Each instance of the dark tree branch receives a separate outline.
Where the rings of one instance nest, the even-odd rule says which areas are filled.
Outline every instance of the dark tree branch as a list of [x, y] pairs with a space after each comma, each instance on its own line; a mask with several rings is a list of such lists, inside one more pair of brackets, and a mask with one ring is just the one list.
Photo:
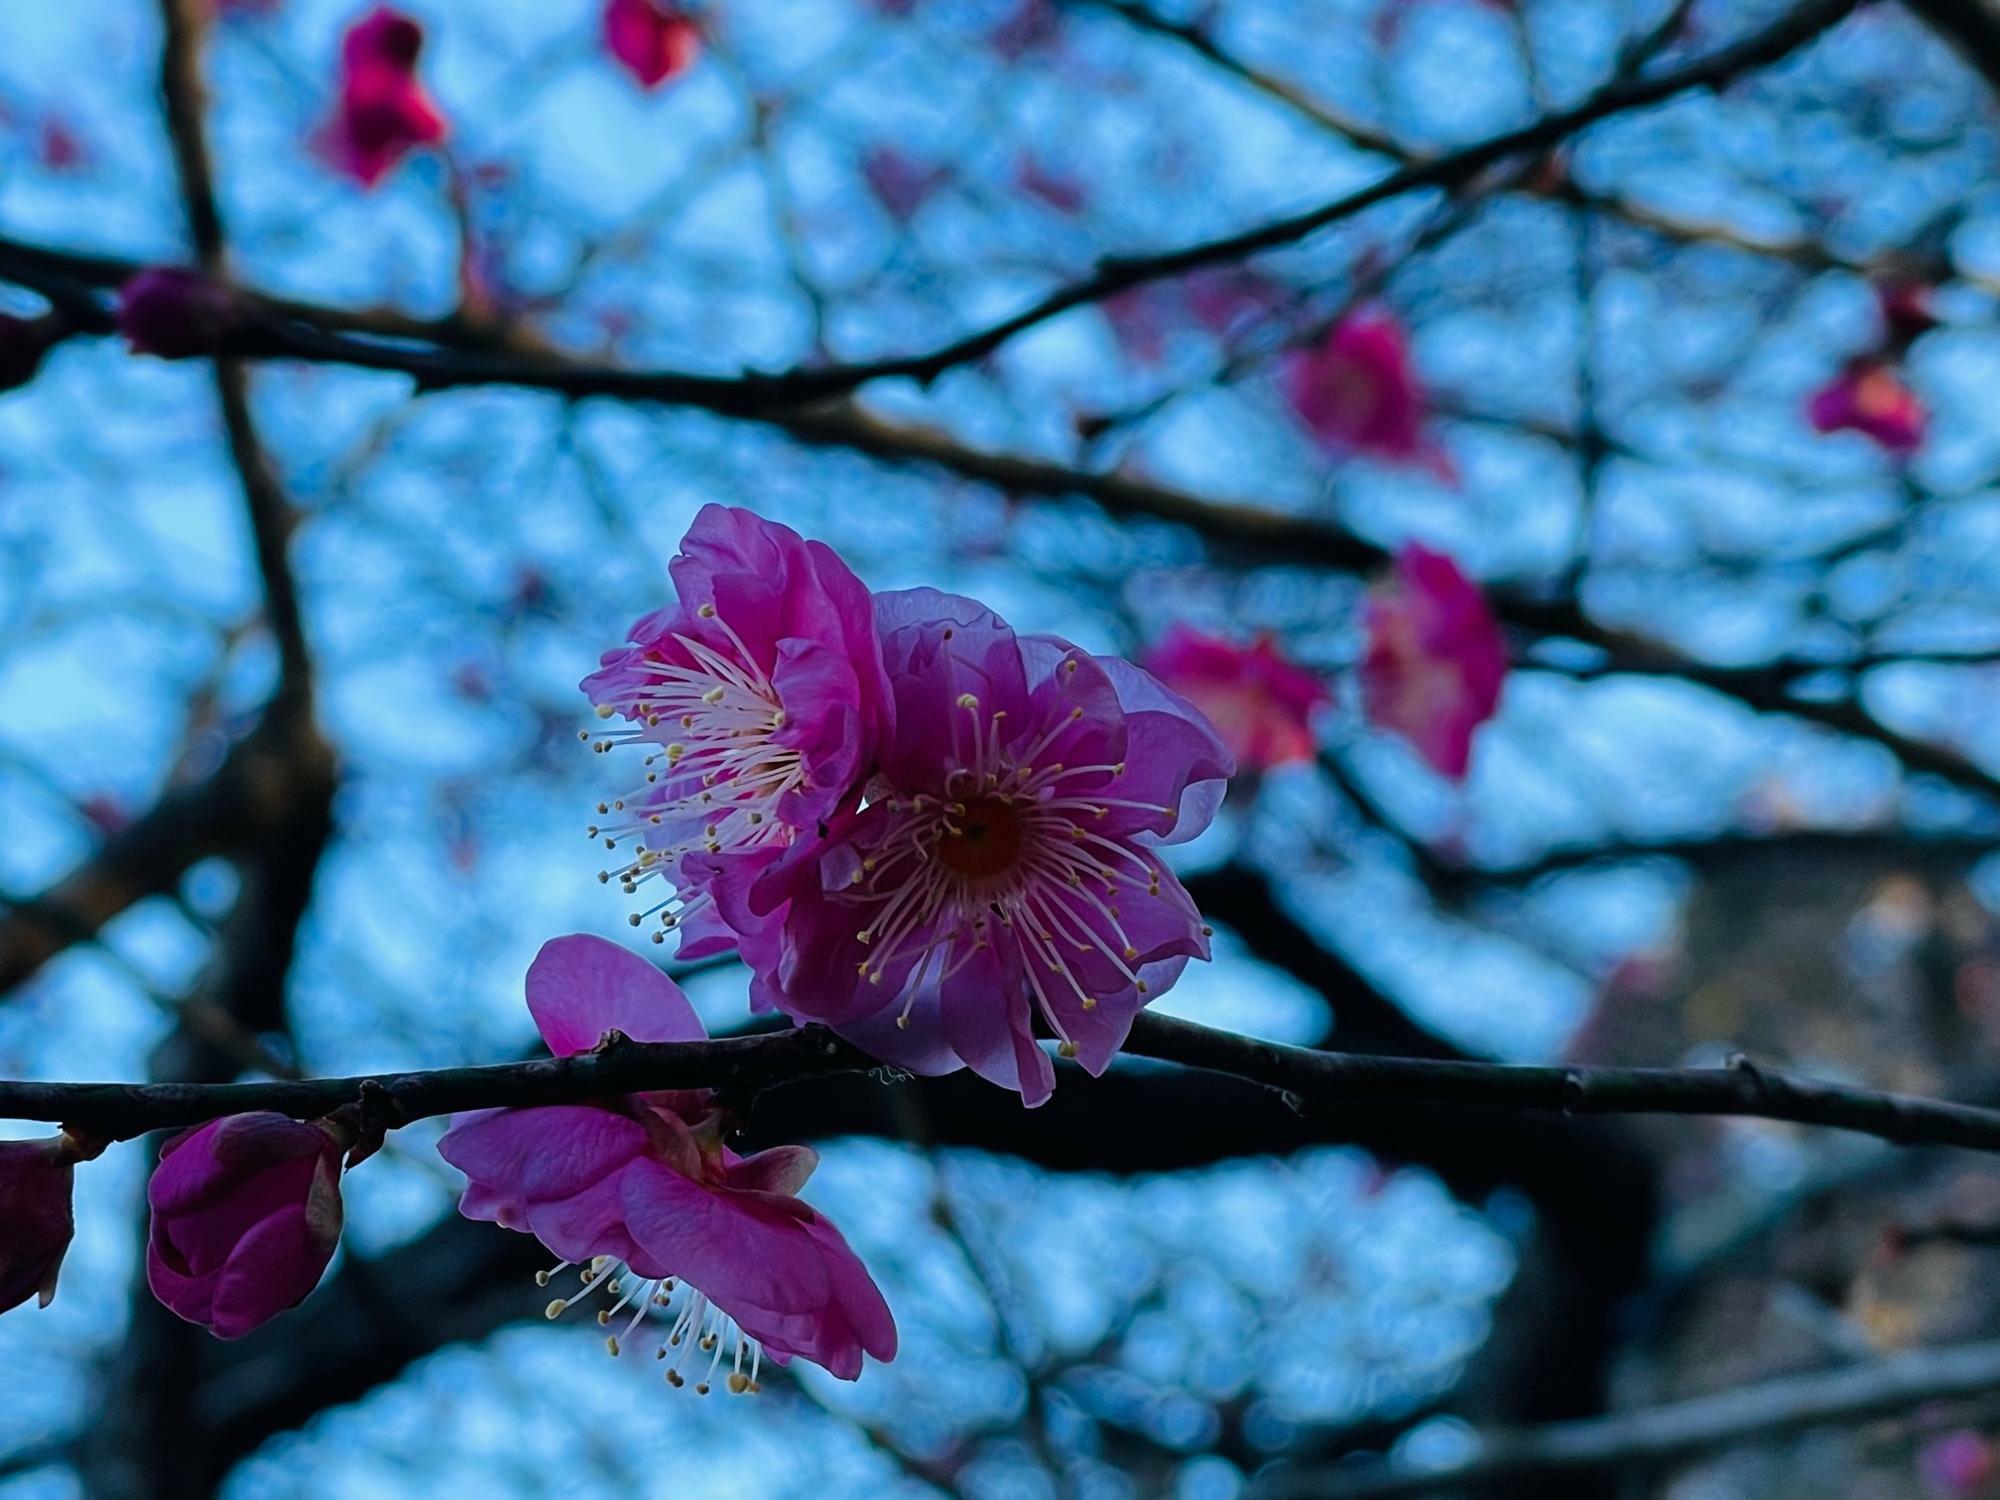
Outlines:
[[[1738, 1060], [1721, 1068], [1598, 1068], [1376, 1057], [1264, 1042], [1149, 1012], [1136, 1019], [1125, 1050], [1132, 1055], [1230, 1075], [1276, 1091], [1303, 1114], [1370, 1103], [1419, 1108], [1450, 1106], [1564, 1115], [1689, 1115], [1756, 1117], [1858, 1132], [1901, 1145], [1949, 1145], [2000, 1153], [2000, 1109], [1899, 1095], [1821, 1081]], [[0, 1116], [69, 1124], [116, 1139], [239, 1113], [265, 1109], [310, 1119], [366, 1098], [391, 1127], [435, 1115], [495, 1107], [533, 1107], [648, 1091], [704, 1087], [743, 1093], [822, 1074], [873, 1070], [880, 1064], [822, 1028], [812, 1026], [765, 1035], [690, 1043], [640, 1043], [612, 1034], [592, 1053], [520, 1063], [350, 1077], [227, 1084], [0, 1083]]]
[[0, 995], [15, 988], [66, 947], [92, 936], [102, 925], [140, 899], [170, 890], [189, 867], [208, 856], [240, 852], [285, 824], [295, 806], [309, 805], [332, 785], [332, 760], [315, 733], [303, 740], [295, 715], [271, 717], [230, 750], [220, 766], [205, 781], [170, 790], [146, 813], [109, 838], [97, 854], [32, 901], [0, 915]]
[[[425, 389], [494, 384], [546, 388], [572, 397], [607, 396], [686, 404], [737, 417], [779, 413], [849, 394], [872, 381], [896, 377], [926, 381], [990, 354], [1020, 334], [1074, 308], [1086, 306], [1136, 286], [1289, 245], [1378, 204], [1424, 188], [1458, 188], [1511, 157], [1548, 151], [1590, 125], [1697, 89], [1721, 87], [1749, 71], [1776, 62], [1847, 17], [1859, 0], [1807, 0], [1775, 22], [1708, 56], [1651, 76], [1618, 78], [1576, 106], [1445, 155], [1405, 165], [1368, 186], [1324, 205], [1234, 234], [1151, 255], [1105, 258], [1094, 274], [1054, 290], [1017, 314], [925, 353], [785, 373], [714, 376], [668, 371], [634, 371], [524, 353], [472, 353], [452, 347], [416, 348], [384, 344], [270, 316], [252, 321], [223, 346], [226, 353], [338, 362], [411, 374]], [[0, 271], [33, 286], [77, 271], [55, 266], [46, 256], [23, 258], [0, 245]]]
[[1933, 1402], [1991, 1395], [2000, 1384], [2000, 1340], [1897, 1355], [1873, 1365], [1781, 1379], [1704, 1397], [1515, 1432], [1497, 1432], [1481, 1438], [1470, 1455], [1460, 1462], [1422, 1473], [1373, 1465], [1279, 1474], [1251, 1489], [1257, 1500], [1378, 1500], [1490, 1485], [1501, 1480], [1608, 1469], [1638, 1469], [1742, 1443], [1764, 1440], [1808, 1428], [1902, 1415]]
[[[1284, 1155], [1314, 1144], [1358, 1146], [1388, 1160], [1423, 1166], [1461, 1198], [1476, 1203], [1503, 1184], [1525, 1193], [1549, 1223], [1572, 1289], [1609, 1306], [1639, 1283], [1652, 1207], [1646, 1162], [1597, 1121], [1363, 1105], [1300, 1117], [1268, 1090], [1220, 1074], [1154, 1067], [1116, 1068], [1099, 1080], [1059, 1063], [1063, 1078], [1049, 1103], [1031, 1112], [1010, 1108], [992, 1087], [968, 1073], [884, 1086], [864, 1074], [829, 1074], [778, 1085], [758, 1097], [740, 1148], [854, 1137], [906, 1140], [911, 1112], [920, 1112], [932, 1145], [1010, 1155], [1050, 1171], [1130, 1174], [1195, 1169], [1246, 1156]], [[383, 1258], [346, 1263], [302, 1308], [239, 1343], [208, 1342], [194, 1408], [223, 1465], [329, 1405], [354, 1400], [445, 1343], [484, 1336], [503, 1324], [538, 1317], [545, 1298], [528, 1279], [550, 1259], [534, 1239], [453, 1218]], [[1591, 1375], [1573, 1358], [1563, 1362], [1570, 1377]]]

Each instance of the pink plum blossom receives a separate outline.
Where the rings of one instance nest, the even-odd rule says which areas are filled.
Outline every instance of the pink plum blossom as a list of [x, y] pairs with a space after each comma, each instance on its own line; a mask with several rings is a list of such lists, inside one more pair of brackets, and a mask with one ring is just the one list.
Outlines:
[[81, 136], [64, 119], [51, 115], [42, 120], [38, 133], [36, 156], [41, 165], [52, 171], [62, 172], [79, 170], [90, 165], [91, 155]]
[[861, 160], [861, 174], [869, 190], [890, 216], [899, 222], [908, 222], [950, 178], [949, 170], [941, 165], [924, 166], [893, 146], [883, 145], [870, 149]]
[[697, 60], [702, 36], [696, 22], [676, 6], [660, 0], [608, 0], [603, 13], [603, 37], [607, 51], [643, 88], [651, 90], [686, 72]]
[[[695, 1390], [706, 1393], [726, 1357], [731, 1391], [754, 1390], [762, 1359], [806, 1358], [845, 1380], [859, 1376], [864, 1352], [886, 1362], [896, 1354], [896, 1327], [880, 1292], [834, 1225], [796, 1197], [818, 1160], [807, 1146], [781, 1146], [744, 1158], [722, 1144], [722, 1117], [705, 1089], [600, 1099], [586, 1104], [481, 1111], [456, 1117], [438, 1149], [469, 1178], [460, 1206], [463, 1215], [532, 1234], [567, 1266], [582, 1266], [583, 1291], [549, 1304], [551, 1319], [600, 1287], [631, 1319], [608, 1343], [613, 1355], [656, 1307], [673, 1320], [661, 1351], [670, 1383], [679, 1387], [690, 1348], [710, 1355]], [[543, 1039], [558, 1057], [587, 1052], [612, 1030], [638, 1041], [702, 1041], [705, 1031], [678, 986], [639, 956], [597, 937], [575, 934], [546, 943], [527, 973], [527, 1001]]]
[[120, 287], [116, 314], [118, 327], [133, 351], [167, 359], [195, 358], [213, 353], [238, 321], [239, 311], [231, 292], [197, 270], [172, 266], [154, 266], [136, 273]]
[[743, 509], [709, 505], [697, 515], [669, 568], [678, 600], [633, 624], [630, 644], [609, 653], [582, 686], [602, 719], [621, 715], [628, 726], [597, 739], [596, 749], [641, 742], [649, 748], [644, 781], [598, 809], [609, 821], [589, 830], [613, 849], [630, 840], [637, 852], [614, 874], [628, 894], [657, 876], [675, 885], [677, 894], [652, 909], [666, 928], [681, 927], [683, 958], [725, 951], [734, 941], [704, 897], [705, 877], [716, 861], [688, 867], [691, 853], [726, 861], [741, 851], [780, 847], [851, 800], [887, 730], [892, 705], [868, 591], [831, 549]]
[[1929, 1438], [1919, 1450], [1917, 1468], [1926, 1490], [1942, 1500], [1972, 1500], [1991, 1491], [2000, 1479], [2000, 1447], [1972, 1429], [1959, 1429]]
[[1082, 184], [1073, 176], [1052, 168], [1031, 154], [1024, 154], [1017, 162], [1015, 172], [1015, 186], [1023, 193], [1062, 215], [1073, 217], [1081, 213], [1088, 205], [1088, 196]]
[[1496, 711], [1507, 666], [1505, 645], [1496, 621], [1481, 592], [1449, 557], [1411, 542], [1396, 554], [1394, 580], [1372, 592], [1365, 609], [1366, 648], [1359, 672], [1368, 719], [1405, 737], [1439, 773], [1460, 780], [1467, 774], [1475, 731]]
[[74, 1163], [96, 1157], [103, 1147], [66, 1131], [45, 1139], [0, 1142], [0, 1313], [9, 1310], [35, 1295], [44, 1308], [54, 1299], [60, 1267], [74, 1234], [72, 1195]]
[[268, 1111], [216, 1119], [168, 1141], [147, 1189], [151, 1220], [146, 1258], [148, 1283], [156, 1297], [175, 1314], [228, 1340], [242, 1336], [305, 1299], [317, 1285], [336, 1247], [342, 1227], [341, 1160], [353, 1133], [328, 1121], [304, 1123]]
[[409, 151], [442, 141], [446, 132], [444, 119], [416, 74], [425, 35], [417, 20], [380, 4], [350, 28], [343, 39], [335, 115], [319, 136], [319, 146], [336, 168], [365, 187], [374, 188]]
[[1248, 647], [1175, 624], [1146, 658], [1145, 665], [1154, 675], [1201, 710], [1215, 726], [1241, 771], [1262, 772], [1283, 764], [1311, 760], [1317, 746], [1310, 722], [1315, 711], [1329, 699], [1326, 685], [1318, 675], [1284, 658], [1271, 634], [1260, 634]]
[[1927, 430], [1927, 411], [1890, 363], [1866, 356], [1850, 362], [1840, 374], [1811, 397], [1807, 411], [1814, 429], [1824, 434], [1847, 428], [1862, 433], [1895, 457], [1906, 457], [1922, 446]]
[[1425, 437], [1426, 398], [1416, 376], [1401, 323], [1385, 310], [1362, 310], [1340, 319], [1316, 346], [1290, 355], [1282, 371], [1283, 388], [1290, 405], [1323, 451], [1336, 458], [1359, 454], [1395, 462], [1422, 463], [1448, 474], [1448, 463]]
[[1233, 763], [1200, 711], [1129, 662], [1093, 656], [1051, 636], [1021, 636], [977, 602], [922, 589], [876, 596], [897, 716], [863, 807], [844, 809], [823, 829], [720, 874], [713, 890], [754, 971], [753, 1000], [831, 1026], [886, 1061], [929, 1074], [966, 1066], [1036, 1105], [1050, 1097], [1054, 1069], [1035, 1040], [1038, 1021], [1093, 1074], [1106, 1069], [1141, 1007], [1172, 984], [1189, 957], [1208, 957], [1208, 929], [1158, 849], [1197, 836], [1210, 822]]

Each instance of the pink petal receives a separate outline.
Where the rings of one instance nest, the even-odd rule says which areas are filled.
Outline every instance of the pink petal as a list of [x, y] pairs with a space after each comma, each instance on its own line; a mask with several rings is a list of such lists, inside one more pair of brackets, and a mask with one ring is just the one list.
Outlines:
[[801, 1145], [790, 1145], [771, 1148], [746, 1158], [729, 1169], [726, 1180], [732, 1190], [763, 1192], [795, 1196], [811, 1177], [819, 1162], [819, 1155], [813, 1148]]
[[[457, 1118], [438, 1145], [441, 1156], [487, 1193], [517, 1205], [567, 1198], [585, 1190], [646, 1150], [648, 1139], [644, 1126], [632, 1118], [588, 1105], [560, 1105], [526, 1109], [499, 1110]], [[469, 1217], [500, 1218], [495, 1212], [470, 1213]]]
[[641, 956], [596, 936], [577, 934], [550, 940], [539, 952], [526, 977], [527, 1001], [541, 1036], [557, 1057], [591, 1051], [607, 1031], [616, 1030], [639, 1042], [705, 1041], [706, 1031], [677, 984]]

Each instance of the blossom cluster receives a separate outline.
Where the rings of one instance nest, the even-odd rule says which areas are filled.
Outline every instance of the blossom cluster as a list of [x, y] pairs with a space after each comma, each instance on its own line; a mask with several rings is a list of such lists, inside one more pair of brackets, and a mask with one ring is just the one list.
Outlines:
[[1108, 1066], [1140, 1008], [1208, 950], [1208, 930], [1160, 852], [1205, 830], [1235, 765], [1217, 732], [1197, 707], [1140, 668], [1048, 635], [1019, 634], [983, 603], [925, 588], [873, 595], [830, 549], [746, 512], [711, 505], [697, 517], [672, 568], [678, 602], [643, 619], [583, 686], [603, 718], [621, 721], [593, 743], [644, 746], [641, 781], [604, 804], [593, 834], [628, 858], [603, 876], [635, 894], [661, 884], [669, 893], [636, 917], [681, 932], [683, 957], [737, 949], [751, 969], [753, 1005], [831, 1027], [888, 1062], [927, 1075], [965, 1066], [1036, 1105], [1049, 1098], [1055, 1074], [1037, 1033], [1095, 1073]]
[[[1230, 778], [1312, 758], [1332, 695], [1323, 676], [1287, 659], [1269, 636], [1244, 647], [1179, 626], [1138, 666], [1050, 635], [1021, 633], [979, 601], [927, 588], [873, 593], [831, 549], [748, 511], [712, 505], [699, 512], [670, 566], [675, 601], [639, 620], [581, 685], [604, 727], [582, 735], [598, 752], [640, 748], [631, 786], [603, 802], [590, 833], [622, 857], [599, 877], [650, 903], [631, 917], [690, 958], [736, 951], [749, 971], [752, 1008], [826, 1026], [884, 1062], [924, 1075], [968, 1068], [1034, 1107], [1049, 1098], [1057, 1075], [1045, 1042], [1093, 1075], [1107, 1069], [1141, 1010], [1209, 949], [1210, 931], [1165, 855], [1210, 826]], [[798, 1197], [818, 1158], [798, 1144], [739, 1155], [731, 1109], [708, 1089], [683, 1089], [460, 1114], [438, 1148], [466, 1178], [461, 1213], [536, 1237], [578, 1286], [546, 1305], [551, 1318], [594, 1298], [610, 1353], [649, 1340], [671, 1386], [754, 1392], [765, 1364], [806, 1359], [847, 1380], [897, 1351], [896, 1326], [880, 1290], [835, 1226]], [[342, 1234], [342, 1175], [375, 1146], [358, 1104], [311, 1122], [262, 1111], [209, 1121], [168, 1141], [149, 1185], [148, 1285], [166, 1307], [228, 1339], [248, 1334], [313, 1292]], [[1475, 729], [1495, 711], [1506, 660], [1497, 628], [1481, 594], [1445, 556], [1412, 545], [1361, 613], [1368, 645], [1357, 667], [1364, 709], [1448, 776], [1464, 776]], [[551, 1053], [573, 1057], [615, 1041], [700, 1042], [706, 1032], [674, 980], [631, 949], [576, 934], [546, 943], [526, 975], [526, 1005]], [[0, 1144], [0, 1309], [51, 1295], [73, 1232], [72, 1169], [106, 1144], [68, 1130], [45, 1140]], [[128, 298], [137, 319], [186, 288], [161, 277]]]

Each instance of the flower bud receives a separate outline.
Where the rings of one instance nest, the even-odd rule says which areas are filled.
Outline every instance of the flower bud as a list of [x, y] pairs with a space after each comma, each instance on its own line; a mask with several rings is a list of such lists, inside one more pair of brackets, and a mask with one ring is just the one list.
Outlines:
[[45, 1139], [0, 1142], [0, 1313], [9, 1310], [36, 1294], [44, 1307], [54, 1299], [59, 1268], [73, 1236], [72, 1183], [74, 1162], [93, 1158], [102, 1148], [66, 1132]]
[[343, 1214], [340, 1187], [341, 1158], [348, 1142], [331, 1122], [300, 1123], [277, 1113], [259, 1112], [216, 1120], [179, 1135], [167, 1144], [147, 1190], [152, 1215], [147, 1252], [148, 1283], [157, 1298], [180, 1317], [206, 1326], [220, 1338], [237, 1338], [302, 1301], [315, 1288], [338, 1242]]
[[199, 357], [213, 353], [238, 322], [239, 308], [229, 291], [199, 272], [180, 267], [156, 266], [140, 271], [120, 287], [117, 314], [118, 327], [133, 351], [172, 360]]

